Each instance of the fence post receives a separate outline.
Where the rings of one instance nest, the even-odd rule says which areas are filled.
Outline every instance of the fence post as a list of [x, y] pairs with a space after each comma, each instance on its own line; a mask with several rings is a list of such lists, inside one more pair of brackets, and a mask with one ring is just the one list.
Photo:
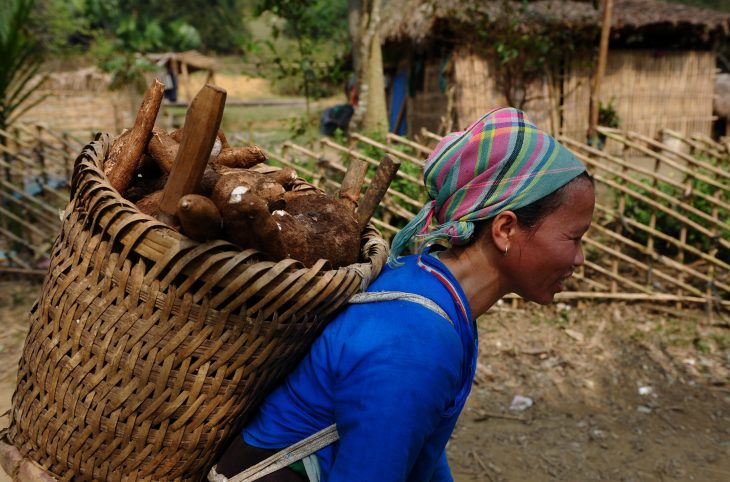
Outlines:
[[43, 126], [39, 124], [40, 125], [36, 125], [36, 132], [37, 136], [35, 145], [34, 149], [39, 166], [41, 182], [41, 190], [43, 190], [48, 183], [48, 175], [46, 170], [45, 159], [44, 145], [43, 134]]
[[[713, 301], [715, 288], [714, 283], [716, 271], [715, 265], [711, 263], [708, 270], [708, 275], [709, 279], [707, 283], [706, 294], [706, 307], [707, 321], [711, 323], [713, 318]], [[714, 226], [711, 231], [713, 235], [712, 237], [713, 245], [709, 254], [714, 257], [717, 256], [718, 248], [718, 242], [721, 235], [722, 237], [722, 232], [718, 232]], [[713, 218], [717, 219], [719, 214], [719, 210], [717, 205], [714, 205], [712, 211]], [[719, 197], [719, 190], [715, 192], [715, 197]]]
[[9, 184], [12, 180], [10, 167], [11, 161], [11, 156], [8, 151], [10, 143], [10, 138], [5, 134], [0, 134], [3, 137], [0, 141], [0, 145], [4, 146], [3, 153], [3, 158], [6, 164], [4, 168], [5, 174], [5, 179]]
[[64, 155], [63, 157], [64, 161], [64, 172], [66, 179], [66, 181], [70, 186], [72, 174], [72, 166], [74, 154], [71, 150], [69, 136], [68, 132], [64, 131], [62, 134], [63, 149]]

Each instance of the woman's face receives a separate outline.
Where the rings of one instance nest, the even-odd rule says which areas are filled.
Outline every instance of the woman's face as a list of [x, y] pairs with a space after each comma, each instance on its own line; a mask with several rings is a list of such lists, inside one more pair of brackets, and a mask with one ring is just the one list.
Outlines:
[[509, 250], [503, 259], [505, 268], [503, 272], [509, 291], [516, 293], [525, 299], [541, 304], [551, 303], [555, 294], [563, 290], [565, 281], [570, 278], [576, 268], [584, 263], [581, 241], [591, 222], [595, 201], [594, 187], [589, 180], [581, 178], [568, 185], [563, 194], [563, 201], [558, 209], [547, 215], [532, 231], [518, 227], [509, 241]]

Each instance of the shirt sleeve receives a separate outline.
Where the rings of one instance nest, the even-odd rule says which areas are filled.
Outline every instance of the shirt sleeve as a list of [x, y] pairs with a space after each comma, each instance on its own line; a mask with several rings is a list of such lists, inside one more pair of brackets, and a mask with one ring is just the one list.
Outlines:
[[[440, 424], [445, 410], [453, 401], [460, 385], [462, 348], [456, 332], [447, 320], [418, 305], [401, 300], [368, 305], [359, 312], [357, 329], [348, 331], [348, 338], [338, 344], [339, 350], [331, 359], [335, 376], [333, 393], [335, 418], [340, 438], [335, 450], [334, 462], [328, 478], [330, 482], [347, 481], [405, 481], [429, 437]], [[437, 456], [431, 463], [435, 471], [442, 462]], [[429, 461], [418, 460], [420, 466]]]

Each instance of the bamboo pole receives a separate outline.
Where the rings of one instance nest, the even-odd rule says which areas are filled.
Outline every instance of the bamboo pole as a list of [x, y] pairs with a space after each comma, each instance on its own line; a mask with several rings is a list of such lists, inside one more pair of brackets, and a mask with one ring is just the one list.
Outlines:
[[0, 197], [5, 199], [9, 203], [16, 205], [20, 209], [26, 212], [32, 213], [36, 218], [32, 222], [39, 223], [43, 223], [46, 227], [50, 226], [50, 230], [57, 231], [60, 224], [57, 217], [50, 216], [47, 212], [39, 210], [37, 206], [29, 203], [25, 203], [11, 195], [3, 189], [0, 189]]
[[611, 271], [600, 266], [590, 261], [586, 260], [584, 265], [588, 268], [598, 272], [618, 281], [619, 282], [629, 286], [640, 292], [648, 294], [653, 294], [652, 290], [649, 289], [644, 286], [637, 283], [621, 275], [615, 274]]
[[590, 112], [588, 138], [592, 140], [592, 145], [597, 146], [597, 130], [599, 115], [599, 102], [601, 85], [605, 72], [608, 53], [610, 33], [611, 29], [611, 19], [613, 8], [613, 0], [603, 0], [603, 14], [597, 67], [594, 79], [593, 87], [591, 91]]
[[381, 143], [358, 133], [353, 133], [349, 136], [359, 141], [377, 148], [403, 160], [411, 162], [419, 167], [423, 168], [425, 164], [424, 161], [404, 153], [387, 145]]
[[49, 213], [45, 215], [52, 219], [56, 219], [57, 211], [43, 203], [39, 202], [37, 199], [31, 196], [26, 193], [20, 188], [10, 183], [4, 181], [0, 181], [0, 186], [4, 187], [10, 191], [15, 193], [25, 199], [38, 206], [44, 211]]
[[[656, 293], [616, 293], [576, 292], [565, 292], [561, 293], [556, 293], [555, 300], [592, 299], [614, 300], [621, 301], [638, 301], [661, 302], [668, 302], [679, 301], [687, 303], [694, 303], [701, 304], [705, 303], [705, 298], [694, 297], [686, 296], [682, 297], [675, 295]], [[717, 302], [725, 307], [730, 307], [730, 301], [724, 300]]]
[[433, 149], [401, 136], [391, 133], [387, 133], [387, 139], [396, 142], [396, 143], [405, 145], [427, 156], [431, 153]]
[[[374, 166], [378, 166], [378, 161], [361, 153], [355, 149], [346, 147], [328, 139], [323, 139], [321, 143], [340, 152], [364, 161]], [[398, 171], [397, 177], [413, 183], [420, 187], [422, 181], [408, 174]]]
[[439, 135], [428, 130], [425, 127], [421, 129], [420, 134], [424, 137], [431, 140], [438, 142], [440, 142], [443, 137], [443, 136]]
[[[652, 170], [641, 167], [615, 157], [609, 154], [573, 140], [569, 138], [561, 137], [559, 140], [566, 145], [574, 149], [580, 149], [588, 153], [621, 167], [623, 172], [631, 171], [649, 176], [655, 176], [659, 180], [674, 187], [683, 192], [683, 198], [690, 196], [700, 198], [712, 205], [716, 205], [723, 209], [730, 211], [730, 204], [726, 203], [714, 196], [698, 191], [690, 190], [688, 195], [687, 185], [660, 173], [654, 174]], [[605, 163], [600, 163], [586, 156], [582, 159], [590, 159], [591, 165], [597, 168], [613, 174], [620, 172], [606, 167]], [[685, 176], [691, 172], [688, 170]]]
[[694, 173], [688, 168], [648, 148], [630, 140], [621, 140], [620, 137], [612, 133], [607, 133], [604, 135], [620, 142], [625, 142], [632, 147], [636, 149], [649, 157], [658, 159], [667, 165], [685, 174], [693, 175], [694, 178], [713, 186], [724, 191], [728, 191], [730, 188], [727, 186], [714, 179], [698, 173]]
[[[652, 271], [652, 277], [662, 278], [665, 281], [675, 285], [680, 286], [689, 292], [693, 293], [698, 296], [703, 296], [704, 292], [685, 283], [680, 284], [678, 280], [672, 276], [659, 270], [648, 264], [637, 260], [603, 244], [589, 237], [584, 237], [584, 241], [585, 243], [594, 247], [605, 253], [618, 258], [625, 263], [633, 266], [647, 272]], [[653, 291], [653, 284], [651, 284], [649, 290]]]
[[[46, 185], [43, 185], [43, 189], [48, 192], [52, 194], [62, 202], [65, 203], [68, 201], [68, 194], [60, 191], [54, 188], [52, 188]], [[11, 164], [6, 163], [4, 160], [0, 160], [0, 166], [3, 166], [7, 169], [12, 173], [16, 173], [23, 178], [24, 172]], [[2, 146], [0, 146], [0, 150], [2, 150]]]
[[[665, 151], [669, 153], [673, 156], [695, 166], [711, 172], [717, 176], [723, 178], [730, 179], [730, 171], [724, 169], [707, 162], [701, 160], [681, 151], [674, 149], [667, 145], [652, 138], [636, 132], [626, 132], [611, 128], [605, 127], [598, 127], [599, 132], [608, 134], [610, 133], [618, 135], [626, 135], [628, 140], [635, 139], [645, 143], [650, 149]], [[668, 129], [663, 129], [662, 132], [665, 133], [674, 132]], [[680, 136], [676, 132], [675, 136]]]
[[[601, 176], [597, 175], [594, 178], [598, 181], [645, 203], [651, 207], [656, 208], [695, 229], [704, 235], [711, 236], [711, 230], [680, 214], [666, 206], [631, 189]], [[726, 229], [724, 225], [712, 216], [653, 187], [644, 185], [628, 176], [622, 176], [616, 171], [606, 170], [616, 176], [627, 181], [627, 184], [631, 184], [645, 191], [659, 199], [666, 201], [670, 205], [677, 206], [702, 218], [712, 225], [717, 225], [721, 228]], [[586, 156], [579, 153], [574, 153], [577, 157], [592, 166], [599, 166], [596, 162]], [[730, 248], [730, 242], [726, 240], [721, 240], [721, 244]]]
[[[668, 128], [664, 128], [661, 132], [665, 134], [675, 138], [681, 141], [691, 148], [689, 149], [704, 151], [701, 145], [697, 142], [689, 139], [680, 133]], [[717, 160], [723, 160], [722, 158]]]
[[[670, 258], [657, 253], [649, 253], [646, 247], [618, 233], [604, 227], [598, 224], [592, 224], [591, 229], [599, 231], [604, 235], [630, 247], [646, 255], [651, 255], [654, 261], [658, 262], [669, 268], [677, 270], [682, 275], [688, 275], [704, 282], [709, 282], [712, 278], [708, 275], [694, 269], [678, 261], [673, 260]], [[716, 285], [730, 294], [730, 285], [715, 281]], [[684, 282], [683, 278], [678, 278], [680, 282]], [[678, 293], [680, 297], [684, 293]]]
[[[621, 221], [632, 227], [636, 228], [648, 233], [651, 232], [655, 236], [662, 239], [664, 241], [686, 250], [687, 251], [709, 263], [715, 265], [719, 268], [725, 270], [730, 270], [730, 265], [717, 258], [710, 255], [692, 246], [682, 242], [657, 230], [652, 230], [647, 226], [631, 218], [623, 218]], [[615, 214], [614, 210], [605, 206], [600, 203], [596, 203], [596, 209], [608, 214]]]
[[[676, 206], [697, 216], [708, 222], [708, 224], [721, 228], [727, 229], [726, 225], [711, 215], [693, 206], [663, 192], [651, 186], [645, 185], [629, 176], [623, 176], [620, 172], [604, 168], [605, 171], [634, 186], [649, 193], [657, 198], [665, 201], [671, 206]], [[685, 223], [703, 234], [707, 236], [711, 236], [709, 229], [682, 215], [666, 206], [631, 189], [601, 176], [595, 175], [597, 180], [626, 194], [647, 204], [651, 207], [655, 207], [681, 222]], [[600, 164], [588, 157], [576, 152], [573, 152], [577, 157], [592, 167], [601, 168]], [[730, 247], [730, 242], [723, 242], [722, 244]]]

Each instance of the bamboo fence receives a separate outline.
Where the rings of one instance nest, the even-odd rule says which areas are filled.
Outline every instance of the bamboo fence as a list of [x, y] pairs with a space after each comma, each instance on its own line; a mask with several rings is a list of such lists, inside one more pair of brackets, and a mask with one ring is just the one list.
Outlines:
[[[594, 178], [598, 195], [593, 225], [585, 237], [586, 264], [576, 275], [568, 291], [558, 295], [559, 299], [641, 300], [676, 304], [703, 304], [708, 311], [730, 306], [730, 147], [703, 134], [684, 135], [668, 128], [661, 132], [664, 143], [639, 132], [600, 127], [599, 134], [614, 148], [601, 150], [564, 135], [559, 139], [586, 164]], [[29, 194], [23, 184], [29, 177], [38, 183], [65, 174], [81, 142], [35, 127], [22, 127], [16, 133], [0, 132], [6, 139], [0, 162], [5, 174], [0, 181], [0, 242], [5, 253], [5, 266], [0, 267], [7, 272], [44, 272], [35, 265], [46, 256], [59, 227], [58, 211], [67, 197], [64, 188], [44, 185], [41, 194]], [[391, 134], [380, 141], [354, 132], [344, 144], [325, 137], [307, 147], [288, 140], [269, 152], [272, 163], [294, 168], [299, 174], [327, 192], [335, 194], [352, 158], [367, 164], [365, 187], [373, 176], [380, 159], [387, 154], [401, 161], [401, 168], [372, 221], [388, 240], [420, 210], [427, 198], [421, 182], [424, 161], [441, 136], [423, 128], [415, 140]]]
[[[692, 147], [691, 154], [638, 133], [600, 127], [600, 134], [622, 148], [620, 157], [566, 137], [560, 138], [588, 167], [595, 180], [598, 198], [593, 226], [585, 238], [586, 264], [576, 275], [570, 290], [558, 295], [559, 299], [646, 301], [662, 303], [704, 305], [709, 312], [730, 307], [730, 192], [730, 172], [726, 169], [730, 158], [727, 147], [702, 135], [684, 136], [675, 132], [670, 133]], [[418, 142], [390, 134], [383, 143], [359, 134], [351, 136], [346, 146], [324, 138], [315, 147], [304, 147], [288, 141], [271, 157], [276, 161], [294, 168], [328, 190], [334, 190], [350, 159], [355, 158], [368, 162], [370, 177], [379, 156], [386, 153], [399, 159], [405, 167], [422, 168], [424, 159], [441, 136], [423, 128]], [[416, 172], [400, 172], [397, 179], [419, 189], [409, 196], [391, 188], [374, 222], [389, 237], [419, 210], [426, 198]]]
[[67, 183], [70, 178], [74, 159], [84, 142], [66, 133], [60, 134], [41, 125], [16, 124], [11, 131], [0, 130], [0, 272], [39, 275], [45, 274], [45, 262], [49, 259], [51, 246], [60, 229], [59, 210], [63, 208], [69, 199]]

